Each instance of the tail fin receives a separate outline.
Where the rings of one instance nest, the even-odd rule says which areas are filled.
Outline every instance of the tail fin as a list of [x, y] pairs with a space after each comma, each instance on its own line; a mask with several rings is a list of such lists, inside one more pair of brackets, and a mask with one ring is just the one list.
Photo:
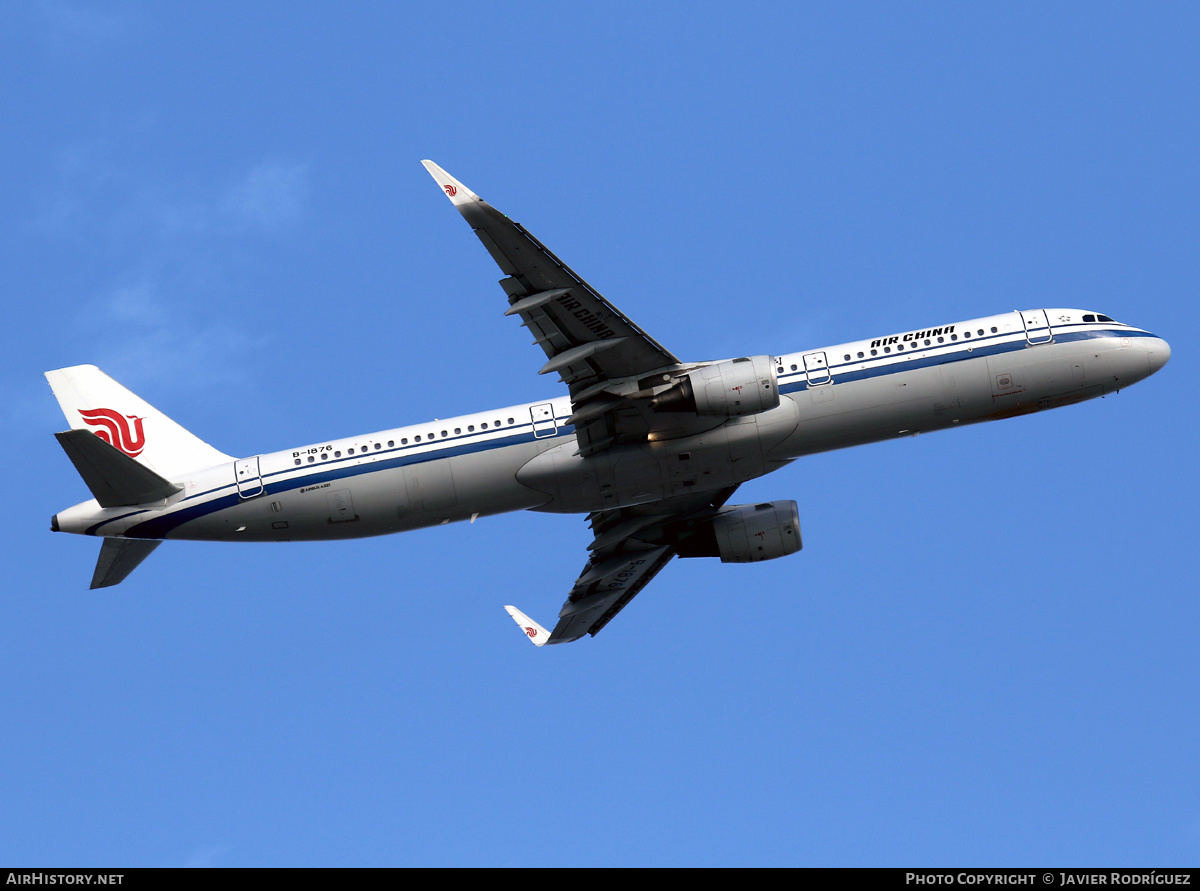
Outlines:
[[168, 480], [190, 471], [234, 460], [201, 440], [92, 365], [82, 365], [46, 372], [46, 377], [72, 429], [90, 431], [121, 452]]

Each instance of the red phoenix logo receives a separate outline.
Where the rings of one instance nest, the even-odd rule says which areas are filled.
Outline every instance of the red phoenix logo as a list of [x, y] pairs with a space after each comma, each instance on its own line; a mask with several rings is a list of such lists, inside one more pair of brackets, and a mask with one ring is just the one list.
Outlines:
[[[80, 410], [80, 415], [84, 422], [90, 426], [101, 428], [94, 431], [97, 436], [130, 457], [138, 457], [145, 447], [145, 438], [143, 430], [143, 419], [132, 415], [123, 417], [118, 411], [106, 408]], [[132, 431], [129, 422], [134, 422]]]
[[453, 185], [447, 184], [443, 186], [446, 193], [449, 197], [454, 197], [457, 193], [457, 188]]
[[533, 638], [537, 636], [537, 629], [527, 625], [524, 629], [526, 633], [529, 637]]

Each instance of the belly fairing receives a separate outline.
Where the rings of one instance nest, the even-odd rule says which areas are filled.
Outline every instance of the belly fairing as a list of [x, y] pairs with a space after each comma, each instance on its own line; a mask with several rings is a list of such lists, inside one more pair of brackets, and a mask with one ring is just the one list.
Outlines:
[[762, 475], [782, 465], [770, 452], [794, 431], [800, 415], [795, 403], [785, 396], [778, 407], [760, 414], [732, 419], [722, 425], [699, 434], [639, 444], [619, 445], [586, 457], [575, 454], [577, 446], [573, 439], [532, 459], [517, 472], [516, 478], [521, 485], [546, 494], [550, 501], [534, 509], [552, 512], [581, 513], [646, 503], [689, 493], [733, 486]]

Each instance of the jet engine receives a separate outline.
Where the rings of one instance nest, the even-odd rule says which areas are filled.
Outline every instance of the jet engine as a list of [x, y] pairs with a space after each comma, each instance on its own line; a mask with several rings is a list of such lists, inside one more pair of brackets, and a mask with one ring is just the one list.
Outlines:
[[726, 506], [710, 520], [706, 527], [695, 531], [677, 544], [677, 552], [680, 557], [705, 557], [718, 556], [722, 562], [733, 563], [759, 562], [792, 554], [801, 550], [802, 544], [797, 502], [788, 500], [768, 503]]
[[775, 408], [780, 402], [775, 362], [771, 356], [756, 356], [722, 361], [691, 371], [673, 386], [656, 397], [651, 404], [653, 410], [660, 412], [689, 412], [701, 415], [729, 417], [755, 414]]

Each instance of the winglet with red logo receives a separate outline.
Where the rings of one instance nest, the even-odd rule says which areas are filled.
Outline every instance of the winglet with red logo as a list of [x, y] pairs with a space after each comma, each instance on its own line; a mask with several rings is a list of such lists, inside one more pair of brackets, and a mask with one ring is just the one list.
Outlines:
[[549, 640], [550, 634], [539, 624], [531, 619], [514, 606], [506, 605], [505, 609], [534, 645], [541, 647]]
[[421, 163], [440, 186], [455, 206], [460, 207], [474, 203], [481, 203], [481, 199], [473, 192], [431, 160], [423, 160]]

